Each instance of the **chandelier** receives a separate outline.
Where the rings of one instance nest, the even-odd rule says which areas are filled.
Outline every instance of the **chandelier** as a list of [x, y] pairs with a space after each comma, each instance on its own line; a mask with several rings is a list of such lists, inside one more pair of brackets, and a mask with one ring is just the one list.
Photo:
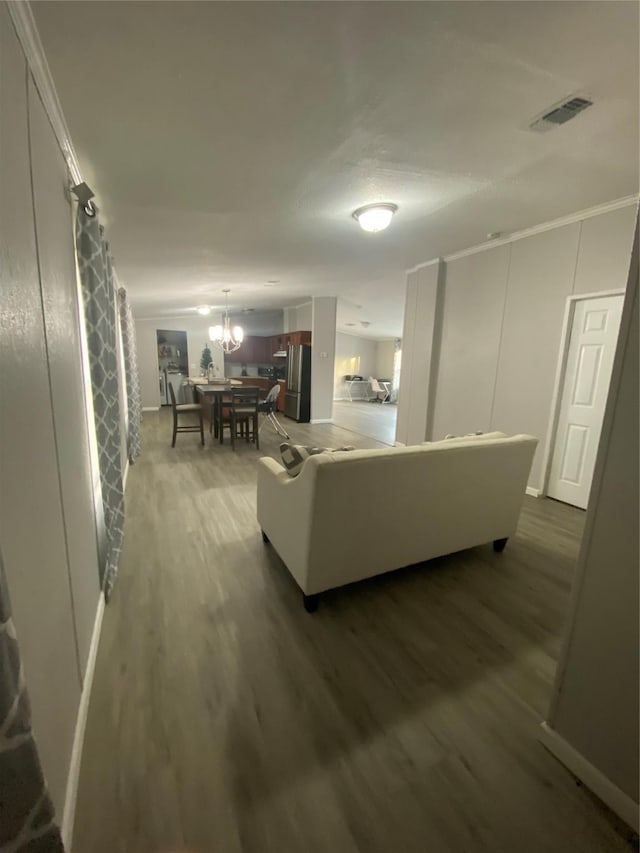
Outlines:
[[224, 289], [225, 297], [225, 310], [223, 318], [223, 325], [213, 326], [209, 327], [209, 339], [227, 354], [235, 351], [241, 346], [243, 339], [243, 329], [239, 326], [235, 326], [231, 329], [228, 308], [228, 297], [229, 289]]

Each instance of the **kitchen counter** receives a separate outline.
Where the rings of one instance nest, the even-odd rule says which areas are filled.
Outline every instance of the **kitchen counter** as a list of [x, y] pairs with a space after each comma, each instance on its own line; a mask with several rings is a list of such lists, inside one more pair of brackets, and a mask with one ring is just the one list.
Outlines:
[[205, 386], [210, 385], [214, 386], [217, 385], [240, 385], [244, 383], [235, 378], [230, 378], [226, 377], [217, 379], [210, 382], [207, 377], [199, 376], [190, 376], [184, 379], [185, 381], [192, 385], [201, 385]]

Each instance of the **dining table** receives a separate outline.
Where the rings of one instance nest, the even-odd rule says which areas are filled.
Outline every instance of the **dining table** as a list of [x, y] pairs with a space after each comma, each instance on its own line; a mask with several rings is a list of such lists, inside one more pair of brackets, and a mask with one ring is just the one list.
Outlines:
[[203, 415], [210, 424], [210, 431], [218, 438], [223, 404], [225, 396], [229, 397], [231, 388], [244, 385], [242, 381], [231, 379], [208, 380], [204, 377], [189, 377], [185, 384], [192, 386], [197, 394], [203, 410]]

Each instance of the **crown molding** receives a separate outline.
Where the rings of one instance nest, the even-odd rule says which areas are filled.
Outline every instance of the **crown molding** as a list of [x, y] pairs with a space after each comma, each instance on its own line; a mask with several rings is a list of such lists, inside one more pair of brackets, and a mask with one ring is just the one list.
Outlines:
[[29, 2], [25, 0], [7, 0], [6, 4], [16, 32], [26, 58], [31, 75], [68, 167], [73, 185], [83, 182], [82, 171], [70, 135], [33, 15]]
[[448, 262], [503, 245], [509, 244], [538, 234], [581, 221], [628, 206], [637, 205], [639, 199], [638, 195], [631, 195], [576, 212], [524, 229], [517, 231], [503, 237], [488, 241], [445, 256], [443, 261]]
[[439, 264], [444, 258], [437, 257], [428, 261], [420, 263], [404, 271], [407, 275], [418, 271], [421, 269]]
[[636, 194], [624, 197], [585, 209], [524, 229], [512, 233], [499, 238], [487, 241], [450, 254], [421, 263], [405, 270], [406, 276], [419, 270], [443, 262], [447, 263], [461, 258], [504, 245], [573, 223], [581, 221], [628, 206], [638, 205], [640, 197]]

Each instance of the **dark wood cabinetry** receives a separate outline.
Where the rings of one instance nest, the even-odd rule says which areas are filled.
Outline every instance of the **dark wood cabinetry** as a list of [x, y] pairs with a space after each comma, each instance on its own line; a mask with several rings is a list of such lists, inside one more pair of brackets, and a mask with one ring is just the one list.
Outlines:
[[311, 331], [295, 331], [281, 334], [281, 335], [272, 336], [271, 341], [275, 351], [286, 351], [289, 345], [311, 344]]
[[298, 331], [290, 333], [290, 342], [292, 345], [307, 344], [311, 344], [311, 331]]
[[240, 364], [257, 364], [262, 362], [262, 357], [263, 349], [261, 343], [262, 339], [256, 336], [246, 336], [242, 344], [239, 349], [231, 353], [225, 355], [225, 363]]
[[273, 351], [271, 347], [271, 338], [264, 336], [257, 336], [253, 338], [254, 356], [256, 363], [271, 363]]
[[288, 345], [311, 344], [311, 331], [296, 331], [270, 336], [246, 336], [240, 348], [233, 353], [225, 354], [225, 363], [236, 364], [283, 364], [283, 357], [274, 357], [274, 353], [278, 351], [287, 351]]

